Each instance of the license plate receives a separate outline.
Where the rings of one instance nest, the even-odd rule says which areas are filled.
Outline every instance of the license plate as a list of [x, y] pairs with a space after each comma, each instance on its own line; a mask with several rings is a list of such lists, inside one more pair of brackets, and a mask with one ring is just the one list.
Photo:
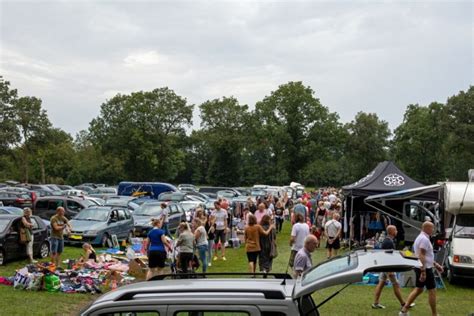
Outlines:
[[82, 240], [83, 237], [79, 235], [70, 235], [69, 239], [70, 238], [71, 239], [78, 240]]

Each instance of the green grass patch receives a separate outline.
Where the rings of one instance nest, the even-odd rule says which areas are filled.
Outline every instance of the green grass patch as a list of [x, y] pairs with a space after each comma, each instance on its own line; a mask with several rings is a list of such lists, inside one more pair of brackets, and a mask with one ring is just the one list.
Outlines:
[[[80, 309], [97, 297], [89, 294], [71, 294], [21, 291], [15, 290], [11, 287], [0, 285], [0, 315], [76, 315]], [[371, 310], [373, 299], [374, 286], [366, 286], [352, 285], [319, 309], [322, 315], [397, 315], [399, 309], [398, 302], [394, 296], [391, 288], [385, 288], [382, 294], [381, 301], [387, 308], [383, 310]], [[438, 290], [438, 311], [440, 315], [467, 315], [474, 312], [474, 305], [473, 301], [474, 295], [473, 286], [467, 283], [458, 287], [447, 284], [447, 290]], [[208, 272], [247, 272], [247, 260], [244, 247], [236, 249], [226, 248], [227, 261], [212, 261], [212, 267], [208, 268]], [[290, 250], [289, 244], [290, 224], [285, 221], [283, 232], [277, 236], [279, 256], [273, 262], [273, 272], [286, 272]], [[416, 300], [416, 307], [411, 311], [411, 315], [430, 315], [426, 292]], [[13, 276], [16, 270], [26, 265], [27, 261], [9, 262], [6, 266], [0, 267], [0, 276]], [[313, 295], [316, 302], [320, 302], [341, 287], [333, 287], [318, 292]], [[61, 258], [78, 258], [82, 252], [80, 247], [67, 247]], [[325, 248], [319, 248], [313, 255], [313, 264], [325, 260]], [[403, 296], [407, 297], [411, 289], [402, 289]]]

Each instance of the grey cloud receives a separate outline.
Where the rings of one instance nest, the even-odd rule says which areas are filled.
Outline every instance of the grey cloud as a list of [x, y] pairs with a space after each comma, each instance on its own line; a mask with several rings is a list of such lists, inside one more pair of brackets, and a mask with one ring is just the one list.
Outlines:
[[[168, 86], [195, 104], [225, 95], [232, 95], [251, 107], [279, 85], [291, 80], [301, 80], [312, 87], [324, 105], [339, 113], [343, 121], [350, 121], [358, 110], [376, 112], [394, 128], [401, 121], [406, 104], [440, 101], [473, 83], [473, 65], [472, 2], [422, 2], [410, 3], [353, 1], [336, 3], [307, 1], [288, 2], [212, 1], [134, 2], [63, 2], [32, 3], [1, 2], [1, 53], [0, 72], [25, 94], [41, 97], [54, 124], [74, 133], [87, 127], [89, 121], [99, 113], [99, 105], [117, 92], [125, 93]], [[197, 114], [194, 127], [199, 126]]]

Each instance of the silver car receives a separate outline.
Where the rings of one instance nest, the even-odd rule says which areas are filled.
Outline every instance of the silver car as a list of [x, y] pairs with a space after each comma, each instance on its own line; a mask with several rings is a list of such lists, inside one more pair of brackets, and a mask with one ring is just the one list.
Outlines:
[[416, 258], [403, 257], [403, 253], [396, 251], [372, 250], [368, 251], [360, 250], [321, 263], [309, 270], [296, 280], [286, 275], [269, 274], [267, 278], [212, 278], [211, 274], [202, 279], [193, 279], [159, 280], [138, 283], [123, 287], [115, 291], [105, 294], [83, 311], [81, 315], [133, 315], [178, 316], [212, 316], [217, 315], [228, 316], [293, 316], [298, 315], [315, 316], [319, 315], [318, 308], [329, 300], [318, 303], [314, 301], [311, 295], [315, 291], [328, 287], [340, 284], [348, 285], [362, 281], [363, 275], [368, 272], [399, 271], [404, 271], [421, 266]]

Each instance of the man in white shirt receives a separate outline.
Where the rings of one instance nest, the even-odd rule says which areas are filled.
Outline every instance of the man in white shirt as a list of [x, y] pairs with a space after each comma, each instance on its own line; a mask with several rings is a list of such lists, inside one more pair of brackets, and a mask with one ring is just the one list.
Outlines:
[[305, 238], [309, 235], [309, 227], [304, 221], [304, 216], [300, 213], [295, 213], [295, 223], [292, 228], [290, 241], [291, 251], [289, 263], [290, 267], [293, 267], [294, 262], [295, 258], [297, 252], [304, 247], [304, 242]]
[[410, 294], [405, 304], [402, 308], [399, 314], [401, 316], [405, 316], [409, 315], [408, 308], [423, 291], [425, 287], [428, 291], [429, 303], [431, 310], [433, 316], [437, 315], [436, 306], [436, 285], [433, 268], [436, 268], [441, 274], [443, 271], [443, 267], [434, 261], [434, 256], [433, 247], [431, 243], [430, 238], [434, 231], [434, 223], [427, 221], [422, 224], [422, 231], [416, 239], [413, 246], [415, 254], [419, 259], [422, 265], [421, 269], [415, 268], [416, 278], [416, 287]]
[[332, 220], [326, 221], [324, 233], [327, 238], [327, 242], [326, 246], [327, 250], [327, 257], [328, 259], [334, 256], [337, 256], [338, 249], [340, 249], [340, 242], [339, 238], [342, 230], [342, 225], [339, 221], [340, 216], [338, 213], [334, 212], [332, 216]]

